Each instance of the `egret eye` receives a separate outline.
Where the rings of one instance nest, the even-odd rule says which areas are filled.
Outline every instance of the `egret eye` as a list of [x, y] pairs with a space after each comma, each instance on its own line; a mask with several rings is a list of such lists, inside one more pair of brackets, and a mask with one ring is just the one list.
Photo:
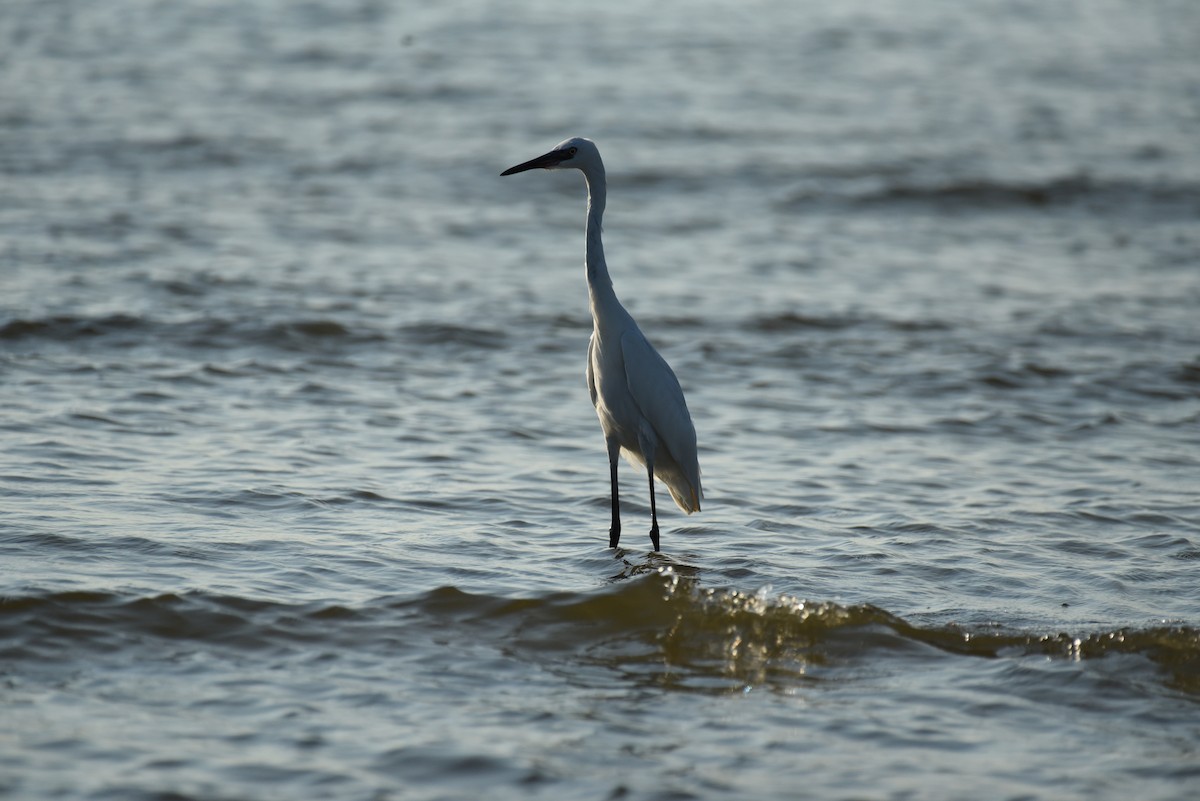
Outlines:
[[568, 153], [570, 156], [574, 156], [577, 152], [577, 148], [573, 146], [569, 148], [568, 149]]

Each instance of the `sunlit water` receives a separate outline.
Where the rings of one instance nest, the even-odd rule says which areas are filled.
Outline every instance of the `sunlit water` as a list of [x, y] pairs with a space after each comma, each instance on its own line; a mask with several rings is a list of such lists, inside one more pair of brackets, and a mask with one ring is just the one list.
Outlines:
[[[0, 21], [0, 795], [19, 799], [898, 798], [1192, 799], [1200, 786], [1200, 7], [1191, 2], [582, 4], [165, 3], [7, 3]], [[625, 466], [623, 551], [608, 551], [608, 463], [582, 377], [589, 322], [582, 265], [584, 197], [578, 174], [498, 174], [576, 133], [599, 142], [610, 177], [606, 243], [617, 292], [679, 374], [699, 433], [706, 497], [702, 513], [685, 518], [660, 491], [663, 554], [649, 554], [649, 507], [641, 475]]]

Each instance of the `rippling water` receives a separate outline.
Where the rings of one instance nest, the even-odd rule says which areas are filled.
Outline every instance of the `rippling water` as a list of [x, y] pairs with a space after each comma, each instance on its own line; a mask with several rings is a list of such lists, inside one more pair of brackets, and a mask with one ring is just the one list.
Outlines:
[[[0, 740], [0, 796], [37, 799], [846, 798], [1192, 799], [1200, 787], [1200, 85], [1200, 8], [1189, 2], [781, 3], [566, 6], [546, 2], [452, 3], [421, 9], [390, 2], [117, 3], [9, 2], [0, 18]], [[610, 176], [606, 242], [617, 292], [680, 375], [699, 434], [707, 503], [696, 517], [663, 507], [663, 554], [649, 553], [647, 497], [626, 467], [624, 551], [609, 551], [607, 458], [582, 378], [589, 323], [582, 267], [583, 185], [577, 174], [497, 175], [575, 133], [598, 141]]]

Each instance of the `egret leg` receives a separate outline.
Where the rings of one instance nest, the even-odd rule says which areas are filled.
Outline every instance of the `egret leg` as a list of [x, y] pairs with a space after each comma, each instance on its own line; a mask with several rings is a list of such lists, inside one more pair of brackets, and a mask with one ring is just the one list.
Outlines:
[[610, 466], [611, 496], [611, 506], [612, 520], [610, 530], [610, 548], [618, 547], [621, 531], [619, 507], [618, 472], [619, 445], [614, 442], [610, 441], [608, 445]]
[[655, 498], [654, 476], [652, 464], [648, 463], [648, 473], [649, 481], [650, 501], [652, 516], [652, 526], [649, 535], [652, 542], [654, 551], [660, 551], [660, 536], [659, 527], [657, 522]]

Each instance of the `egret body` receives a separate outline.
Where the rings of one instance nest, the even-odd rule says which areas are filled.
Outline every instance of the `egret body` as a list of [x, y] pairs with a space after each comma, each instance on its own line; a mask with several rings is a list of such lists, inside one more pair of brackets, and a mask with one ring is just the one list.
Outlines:
[[702, 493], [695, 431], [679, 382], [668, 364], [653, 347], [615, 295], [604, 256], [601, 227], [606, 200], [605, 170], [597, 146], [586, 138], [571, 138], [544, 155], [503, 171], [505, 176], [533, 169], [579, 169], [584, 175], [588, 192], [585, 261], [593, 328], [588, 348], [586, 376], [590, 395], [606, 439], [610, 469], [612, 521], [610, 531], [610, 548], [618, 545], [621, 532], [618, 483], [618, 456], [623, 454], [634, 466], [645, 466], [649, 480], [652, 526], [649, 534], [655, 551], [661, 548], [655, 501], [655, 477], [665, 484], [679, 508], [689, 514], [699, 510]]

